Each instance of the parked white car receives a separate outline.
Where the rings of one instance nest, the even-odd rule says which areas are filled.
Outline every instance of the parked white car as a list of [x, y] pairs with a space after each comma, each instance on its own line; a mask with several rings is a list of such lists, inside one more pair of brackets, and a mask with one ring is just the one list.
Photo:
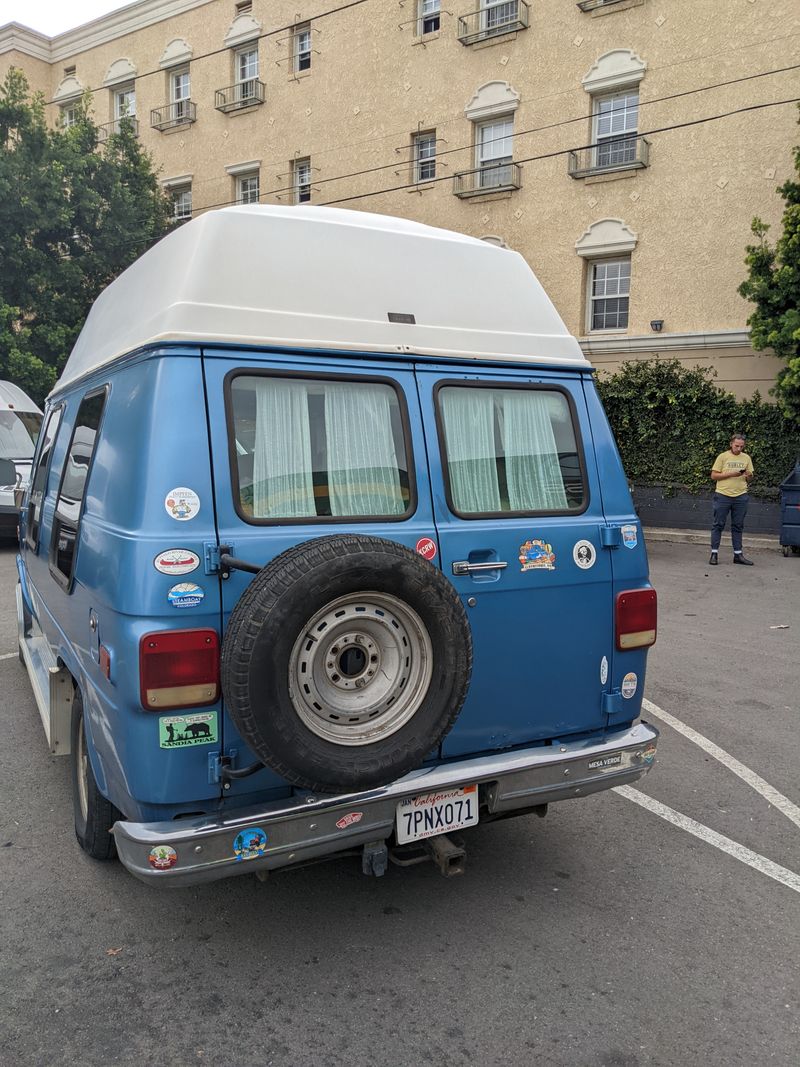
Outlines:
[[8, 381], [0, 381], [0, 538], [15, 537], [20, 512], [14, 498], [14, 490], [27, 484], [30, 474], [31, 464], [43, 417], [43, 413], [30, 397], [19, 387]]

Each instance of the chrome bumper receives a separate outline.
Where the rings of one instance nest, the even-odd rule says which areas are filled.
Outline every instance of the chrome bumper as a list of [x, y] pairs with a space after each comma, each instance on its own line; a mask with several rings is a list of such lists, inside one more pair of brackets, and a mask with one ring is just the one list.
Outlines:
[[[252, 808], [232, 810], [224, 815], [156, 823], [116, 822], [113, 829], [119, 857], [130, 873], [147, 882], [176, 887], [210, 881], [233, 875], [296, 864], [389, 838], [394, 831], [397, 803], [405, 798], [474, 783], [479, 784], [481, 813], [498, 814], [590, 794], [640, 779], [653, 763], [658, 730], [641, 721], [630, 728], [607, 734], [603, 742], [569, 742], [466, 759], [430, 768], [424, 767], [385, 787], [347, 795], [300, 795]], [[260, 829], [264, 837], [241, 856], [236, 854], [237, 836], [244, 831]]]

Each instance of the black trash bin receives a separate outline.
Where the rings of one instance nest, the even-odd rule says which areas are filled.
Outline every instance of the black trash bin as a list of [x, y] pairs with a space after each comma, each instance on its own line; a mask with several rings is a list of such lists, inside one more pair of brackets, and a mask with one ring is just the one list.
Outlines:
[[800, 457], [793, 470], [780, 486], [781, 502], [781, 524], [780, 543], [783, 549], [784, 556], [788, 556], [790, 551], [800, 555]]

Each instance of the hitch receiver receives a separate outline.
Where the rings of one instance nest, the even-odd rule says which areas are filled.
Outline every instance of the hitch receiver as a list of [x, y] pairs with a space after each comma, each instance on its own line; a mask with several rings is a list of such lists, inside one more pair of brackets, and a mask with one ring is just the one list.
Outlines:
[[440, 872], [447, 877], [463, 874], [465, 869], [466, 851], [462, 844], [443, 834], [426, 839], [423, 843]]

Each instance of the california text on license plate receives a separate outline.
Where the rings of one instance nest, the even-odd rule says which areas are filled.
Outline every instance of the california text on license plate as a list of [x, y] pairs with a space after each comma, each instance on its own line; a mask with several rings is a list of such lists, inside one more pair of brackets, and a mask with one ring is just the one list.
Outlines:
[[396, 836], [398, 845], [435, 836], [478, 823], [479, 819], [477, 785], [469, 785], [461, 788], [450, 789], [405, 799], [399, 802], [396, 814]]

